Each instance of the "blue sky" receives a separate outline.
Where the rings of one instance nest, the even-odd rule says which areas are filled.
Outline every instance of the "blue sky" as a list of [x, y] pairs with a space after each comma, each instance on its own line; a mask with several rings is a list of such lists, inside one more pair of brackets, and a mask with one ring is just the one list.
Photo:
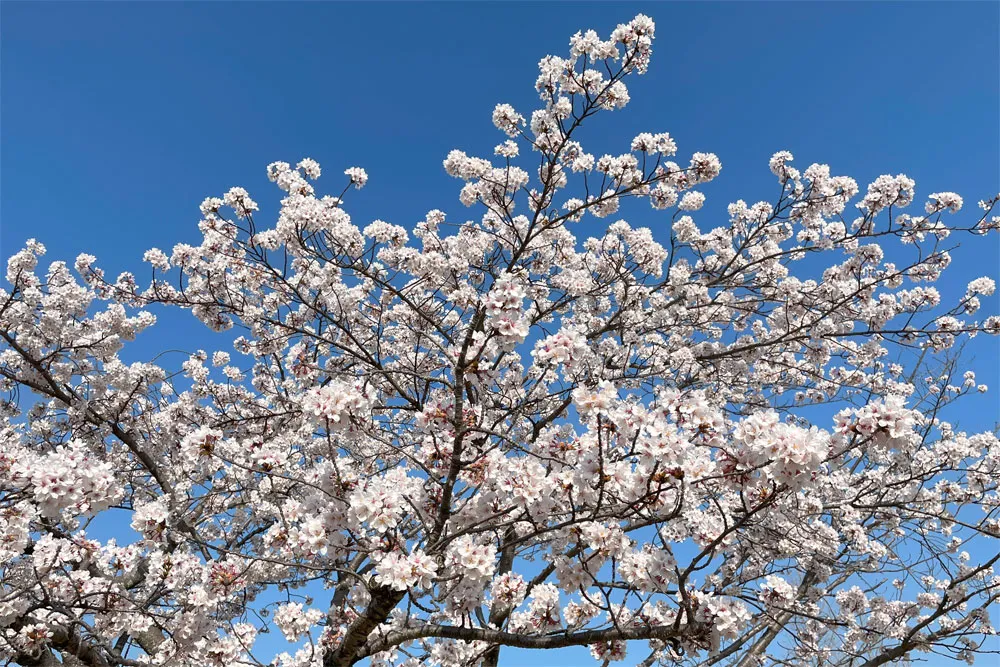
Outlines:
[[[71, 3], [7, 1], [0, 8], [0, 254], [5, 259], [32, 236], [47, 244], [51, 261], [90, 251], [111, 276], [126, 269], [141, 272], [144, 249], [197, 241], [198, 203], [241, 184], [272, 214], [279, 192], [264, 176], [268, 162], [313, 157], [325, 167], [320, 189], [339, 193], [343, 168], [363, 165], [372, 179], [348, 204], [357, 223], [379, 218], [409, 227], [433, 207], [447, 211], [453, 221], [472, 216], [457, 200], [459, 183], [445, 175], [440, 162], [452, 147], [487, 156], [502, 137], [490, 123], [490, 111], [500, 101], [527, 111], [537, 102], [532, 86], [540, 56], [565, 53], [572, 32], [593, 27], [603, 35], [640, 11], [657, 20], [657, 38], [649, 75], [631, 81], [632, 104], [591, 127], [589, 151], [621, 153], [639, 131], [670, 131], [684, 156], [696, 151], [715, 151], [723, 161], [722, 176], [704, 189], [710, 201], [698, 219], [705, 229], [722, 223], [728, 201], [770, 199], [777, 188], [766, 161], [775, 150], [791, 149], [800, 168], [819, 161], [865, 185], [880, 174], [904, 172], [917, 181], [919, 203], [928, 193], [951, 189], [965, 196], [967, 220], [976, 214], [975, 202], [996, 193], [1000, 182], [1000, 57], [996, 44], [1000, 5], [996, 3], [507, 3]], [[998, 273], [1000, 246], [994, 237], [952, 239], [964, 243], [940, 287], [946, 298], [959, 296], [974, 276]], [[964, 427], [989, 427], [999, 413], [1000, 377], [996, 338], [970, 345], [979, 377], [995, 391], [970, 403], [960, 420]], [[137, 342], [140, 352], [175, 344], [175, 332], [160, 329]], [[629, 219], [635, 225], [666, 225], [666, 218], [646, 208]], [[170, 320], [189, 326], [191, 348], [210, 345], [210, 339], [186, 319]], [[984, 311], [1000, 311], [996, 296], [984, 300]]]

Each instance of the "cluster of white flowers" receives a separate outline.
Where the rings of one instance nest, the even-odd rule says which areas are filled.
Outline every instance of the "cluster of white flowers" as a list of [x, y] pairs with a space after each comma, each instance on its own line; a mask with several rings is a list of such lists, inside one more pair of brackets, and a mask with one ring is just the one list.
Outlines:
[[595, 522], [587, 522], [578, 526], [581, 536], [581, 541], [596, 553], [611, 557], [618, 557], [626, 552], [631, 547], [630, 542], [618, 525]]
[[963, 207], [963, 201], [962, 197], [955, 193], [951, 192], [941, 192], [928, 195], [928, 201], [925, 205], [926, 213], [931, 214], [946, 209], [952, 213], [956, 213]]
[[490, 586], [491, 604], [503, 608], [512, 608], [523, 602], [527, 589], [527, 584], [521, 575], [513, 572], [506, 572], [494, 578]]
[[570, 38], [571, 55], [576, 56], [586, 56], [593, 60], [617, 59], [620, 55], [618, 49], [616, 40], [602, 41], [596, 31], [591, 30], [584, 32], [577, 32]]
[[694, 191], [689, 191], [682, 196], [678, 205], [678, 209], [685, 211], [695, 211], [701, 209], [705, 201], [705, 197], [702, 193]]
[[697, 609], [695, 615], [695, 621], [711, 624], [723, 639], [730, 640], [736, 639], [751, 617], [751, 613], [744, 603], [736, 599], [714, 595], [709, 593], [694, 592], [693, 596]]
[[780, 577], [773, 575], [768, 575], [762, 583], [760, 587], [760, 599], [769, 605], [773, 605], [779, 607], [784, 607], [788, 606], [796, 600], [798, 593], [796, 588], [786, 580]]
[[524, 632], [530, 634], [542, 634], [562, 626], [560, 597], [558, 588], [550, 582], [533, 587], [526, 610], [513, 613], [511, 617], [510, 625], [514, 631]]
[[859, 436], [863, 439], [871, 439], [873, 445], [884, 448], [901, 447], [906, 443], [906, 439], [913, 434], [915, 426], [918, 424], [919, 414], [905, 407], [906, 400], [904, 396], [891, 395], [880, 401], [874, 401], [861, 408], [844, 410], [837, 414], [835, 418], [837, 433], [846, 436]]
[[223, 204], [233, 209], [239, 217], [250, 217], [253, 211], [255, 211], [259, 208], [256, 202], [250, 198], [249, 194], [244, 188], [238, 187], [233, 187], [225, 193], [222, 199]]
[[529, 323], [523, 310], [523, 303], [526, 293], [520, 282], [510, 276], [503, 276], [495, 282], [486, 298], [485, 307], [486, 315], [491, 326], [498, 338], [503, 349], [511, 349], [525, 339], [529, 330]]
[[698, 183], [705, 183], [714, 179], [721, 173], [721, 160], [713, 153], [696, 152], [692, 156], [688, 172], [692, 185]]
[[734, 437], [743, 447], [740, 458], [752, 469], [763, 465], [777, 483], [797, 489], [812, 482], [830, 452], [830, 435], [814, 427], [807, 429], [792, 424], [780, 422], [776, 411], [760, 411], [742, 420], [735, 426]]
[[800, 171], [788, 165], [794, 158], [792, 153], [788, 151], [778, 151], [769, 159], [769, 169], [774, 175], [778, 176], [780, 181], [783, 183], [789, 180], [798, 180]]
[[390, 243], [397, 247], [403, 246], [407, 243], [409, 236], [405, 229], [398, 225], [391, 224], [381, 220], [375, 220], [363, 229], [363, 234], [367, 237], [373, 239], [377, 242], [383, 244]]
[[4, 511], [4, 521], [0, 523], [0, 564], [6, 564], [22, 554], [29, 541], [30, 529], [35, 513], [30, 503], [22, 502], [6, 507]]
[[78, 439], [56, 448], [46, 456], [28, 455], [14, 463], [9, 473], [13, 480], [29, 480], [32, 495], [42, 515], [54, 518], [66, 509], [78, 514], [92, 513], [106, 508], [118, 498], [122, 492], [110, 463], [95, 456], [91, 448]]
[[293, 642], [298, 640], [309, 632], [324, 616], [323, 611], [316, 609], [304, 610], [302, 603], [288, 603], [277, 606], [273, 614], [274, 622], [288, 641]]
[[295, 552], [307, 557], [312, 557], [325, 554], [328, 548], [329, 536], [322, 517], [314, 516], [306, 518], [300, 522], [298, 526], [292, 528], [287, 535], [287, 544], [293, 548]]
[[990, 296], [994, 294], [996, 288], [996, 284], [994, 279], [987, 277], [980, 277], [968, 283], [967, 292], [968, 295], [982, 294], [980, 295]]
[[164, 538], [168, 525], [168, 511], [165, 498], [162, 497], [149, 502], [135, 504], [131, 524], [132, 529], [139, 533], [146, 539], [156, 541]]
[[419, 549], [407, 554], [396, 551], [385, 554], [378, 562], [376, 569], [377, 573], [374, 579], [377, 584], [401, 591], [413, 588], [429, 589], [432, 585], [438, 569], [438, 564], [434, 559]]
[[626, 642], [621, 640], [611, 640], [595, 643], [590, 646], [590, 653], [594, 659], [606, 663], [610, 661], [620, 661], [625, 659], [627, 650]]
[[[318, 162], [313, 169], [312, 161], [308, 159], [300, 161], [298, 169], [293, 169], [288, 162], [273, 162], [267, 166], [267, 174], [269, 179], [285, 192], [300, 194], [310, 194], [314, 192], [313, 188], [306, 180], [310, 173], [318, 175], [319, 171]], [[304, 164], [310, 168], [309, 173], [302, 165]]]
[[471, 536], [462, 536], [454, 541], [449, 547], [446, 556], [446, 563], [453, 568], [462, 572], [465, 576], [475, 579], [482, 579], [489, 580], [494, 573], [496, 556], [495, 548], [489, 545], [477, 543]]
[[537, 364], [542, 365], [549, 364], [564, 365], [570, 370], [575, 369], [586, 357], [588, 349], [585, 335], [580, 330], [572, 328], [562, 330], [536, 343], [533, 355]]
[[212, 458], [218, 445], [222, 439], [223, 433], [219, 430], [203, 426], [183, 437], [179, 448], [181, 454], [187, 462], [196, 464]]
[[671, 156], [677, 153], [677, 147], [675, 142], [669, 133], [658, 133], [654, 134], [646, 132], [638, 135], [631, 141], [631, 150], [647, 153], [656, 153], [667, 156]]
[[915, 182], [906, 176], [901, 174], [894, 177], [890, 175], [882, 175], [869, 185], [868, 190], [862, 201], [857, 206], [873, 215], [890, 206], [901, 208], [906, 206], [913, 202]]
[[678, 199], [678, 194], [675, 188], [665, 181], [661, 181], [654, 187], [650, 189], [649, 195], [651, 206], [657, 210], [664, 210], [674, 205]]
[[350, 167], [344, 171], [344, 174], [348, 176], [351, 182], [355, 187], [356, 189], [360, 189], [364, 187], [368, 180], [368, 174], [363, 168], [357, 167]]
[[451, 150], [442, 164], [447, 174], [453, 177], [468, 181], [482, 177], [490, 172], [493, 168], [491, 163], [487, 160], [480, 158], [471, 157], [462, 151], [458, 150]]
[[869, 606], [869, 602], [868, 598], [862, 589], [857, 586], [852, 586], [850, 589], [838, 591], [835, 596], [836, 601], [839, 606], [840, 615], [846, 619], [855, 619], [857, 615], [861, 614], [867, 610]]
[[525, 118], [520, 114], [509, 104], [497, 104], [493, 112], [493, 122], [496, 127], [512, 138], [517, 137], [525, 123]]
[[678, 426], [694, 433], [715, 434], [722, 431], [725, 427], [725, 423], [721, 413], [709, 400], [705, 392], [701, 390], [683, 392], [673, 389], [661, 391], [658, 398], [663, 413], [672, 417]]
[[308, 390], [302, 400], [302, 408], [306, 415], [329, 428], [335, 430], [349, 429], [354, 422], [367, 420], [371, 407], [371, 397], [357, 384], [351, 384], [337, 380], [334, 380], [325, 385]]
[[[405, 501], [400, 494], [404, 489], [401, 483], [394, 485], [394, 481], [402, 482], [391, 477], [387, 479], [379, 480], [366, 487], [359, 488], [350, 495], [351, 511], [360, 523], [366, 524], [377, 533], [385, 533], [396, 526], [405, 508]], [[401, 475], [403, 471], [397, 468], [396, 476]]]
[[156, 269], [162, 271], [166, 271], [170, 269], [170, 265], [169, 260], [163, 251], [157, 248], [153, 248], [144, 252], [143, 261], [148, 263]]
[[676, 580], [676, 561], [672, 553], [665, 549], [656, 548], [649, 544], [645, 544], [642, 549], [627, 552], [621, 560], [619, 565], [623, 579], [637, 590], [647, 592], [658, 591], [662, 592], [666, 590], [669, 583]]
[[606, 380], [602, 380], [594, 387], [579, 386], [573, 392], [573, 402], [580, 414], [585, 417], [595, 413], [606, 411], [614, 404], [618, 397], [616, 388], [612, 383]]

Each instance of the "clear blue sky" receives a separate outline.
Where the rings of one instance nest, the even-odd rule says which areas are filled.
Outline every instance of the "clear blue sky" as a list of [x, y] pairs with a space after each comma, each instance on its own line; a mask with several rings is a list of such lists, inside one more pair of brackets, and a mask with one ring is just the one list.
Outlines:
[[[270, 214], [279, 194], [263, 173], [270, 161], [314, 157], [326, 170], [319, 189], [339, 190], [342, 169], [359, 164], [372, 176], [368, 186], [351, 199], [349, 210], [360, 224], [378, 217], [408, 227], [434, 207], [461, 221], [468, 213], [457, 201], [458, 182], [445, 176], [440, 162], [452, 147], [487, 156], [502, 138], [489, 121], [494, 104], [508, 101], [523, 111], [532, 109], [537, 60], [546, 53], [564, 54], [572, 32], [592, 27], [604, 34], [640, 11], [657, 20], [657, 36], [650, 74], [631, 82], [632, 104], [590, 135], [592, 152], [620, 152], [638, 131], [670, 131], [684, 156], [698, 150], [718, 153], [724, 166], [721, 178], [704, 189], [710, 200], [699, 219], [706, 228], [721, 224], [728, 201], [769, 199], [776, 189], [766, 161], [775, 150], [790, 149], [800, 168], [819, 161], [865, 185], [879, 174], [905, 172], [917, 181], [919, 203], [930, 191], [953, 190], [965, 196], [968, 216], [976, 215], [975, 202], [996, 193], [1000, 182], [999, 3], [872, 3], [524, 3], [440, 4], [13, 2], [0, 3], [0, 253], [5, 259], [32, 236], [49, 246], [49, 261], [92, 252], [111, 276], [123, 270], [141, 271], [144, 249], [197, 241], [198, 203], [235, 185], [245, 186]], [[957, 297], [972, 277], [997, 273], [1000, 249], [996, 238], [965, 239], [941, 291]], [[996, 338], [972, 345], [980, 378], [995, 390], [962, 417], [967, 426], [988, 427], [996, 417], [1000, 384]], [[138, 345], [160, 350], [174, 333], [161, 331], [147, 335]], [[664, 218], [647, 209], [632, 224], [657, 226]], [[985, 300], [985, 311], [998, 312], [996, 296]], [[189, 339], [207, 347], [210, 339], [199, 334]]]

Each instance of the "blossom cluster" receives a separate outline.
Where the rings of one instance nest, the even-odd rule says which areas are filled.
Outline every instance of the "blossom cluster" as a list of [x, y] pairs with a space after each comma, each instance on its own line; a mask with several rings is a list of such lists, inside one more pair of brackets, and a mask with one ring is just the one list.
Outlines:
[[302, 402], [303, 411], [332, 430], [341, 430], [350, 428], [353, 422], [364, 419], [370, 408], [370, 400], [361, 387], [338, 381], [309, 389]]

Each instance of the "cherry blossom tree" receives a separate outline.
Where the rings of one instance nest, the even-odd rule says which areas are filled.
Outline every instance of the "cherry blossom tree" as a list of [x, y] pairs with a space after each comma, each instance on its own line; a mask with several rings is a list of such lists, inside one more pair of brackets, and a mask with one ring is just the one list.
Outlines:
[[[639, 134], [616, 155], [592, 156], [580, 141], [585, 120], [626, 107], [629, 80], [649, 67], [655, 24], [641, 14], [603, 38], [592, 30], [573, 35], [567, 57], [544, 57], [535, 86], [541, 103], [527, 115], [500, 103], [491, 118], [505, 138], [490, 159], [453, 151], [443, 161], [473, 219], [456, 223], [434, 209], [410, 230], [379, 220], [357, 225], [347, 211], [349, 195], [368, 181], [361, 167], [344, 170], [339, 194], [318, 195], [319, 163], [271, 163], [266, 174], [285, 194], [272, 226], [242, 187], [201, 203], [201, 244], [145, 253], [153, 277], [106, 276], [91, 255], [38, 267], [46, 248], [34, 240], [10, 258], [0, 299], [0, 383], [7, 394], [0, 431], [0, 656], [19, 665], [322, 666], [499, 665], [508, 650], [588, 647], [597, 665], [625, 659], [644, 665], [881, 665], [932, 653], [970, 661], [989, 647], [990, 606], [1000, 600], [1000, 443], [995, 433], [965, 433], [946, 420], [958, 398], [985, 389], [955, 353], [968, 336], [1000, 333], [1000, 317], [975, 315], [996, 283], [979, 277], [956, 303], [944, 304], [933, 285], [951, 261], [949, 239], [998, 231], [997, 196], [962, 221], [960, 195], [938, 191], [917, 211], [914, 182], [902, 174], [881, 176], [865, 189], [821, 163], [799, 170], [785, 150], [770, 158], [776, 198], [729, 204], [727, 220], [701, 218], [702, 185], [720, 176], [721, 159], [705, 151], [676, 162], [679, 146], [667, 132]], [[170, 308], [188, 309], [215, 333], [219, 350], [194, 352], [178, 369], [122, 360], [125, 346]], [[649, 229], [615, 218], [621, 204], [648, 201]], [[573, 226], [587, 216], [611, 220], [601, 236], [578, 241]], [[87, 533], [102, 518], [120, 523], [117, 538], [100, 542]]]

